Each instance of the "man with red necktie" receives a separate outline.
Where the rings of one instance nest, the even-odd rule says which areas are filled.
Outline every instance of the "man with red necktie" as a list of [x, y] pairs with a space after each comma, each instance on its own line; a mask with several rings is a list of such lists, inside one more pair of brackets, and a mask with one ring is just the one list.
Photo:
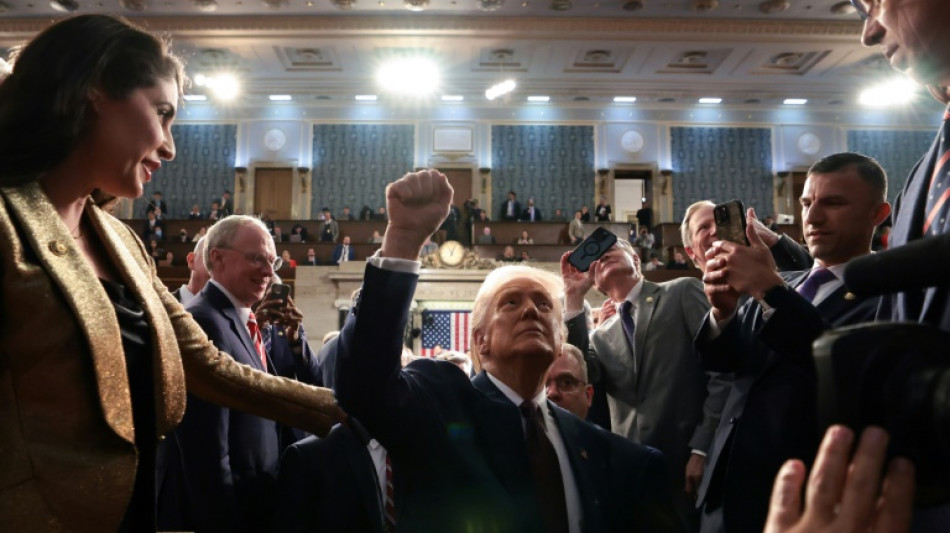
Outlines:
[[[852, 0], [853, 5], [864, 20], [862, 43], [866, 46], [878, 46], [893, 67], [929, 89], [932, 95], [943, 104], [950, 102], [950, 42], [944, 34], [950, 25], [950, 12], [945, 1], [937, 0]], [[942, 126], [931, 148], [912, 171], [894, 206], [894, 223], [889, 235], [889, 250], [922, 238], [950, 233], [950, 118], [950, 114], [945, 110]], [[902, 292], [894, 295], [891, 302], [892, 319], [896, 321], [912, 321], [931, 324], [950, 331], [950, 295], [945, 287], [932, 287], [924, 290]]]
[[[192, 517], [189, 529], [200, 531], [263, 531], [268, 527], [275, 504], [276, 482], [281, 446], [278, 427], [275, 422], [215, 405], [189, 395], [184, 419], [176, 431], [181, 445], [182, 460]], [[274, 374], [278, 369], [265, 350], [261, 330], [265, 323], [275, 319], [272, 306], [258, 307], [260, 316], [256, 316], [251, 307], [263, 299], [276, 270], [281, 266], [272, 238], [262, 222], [252, 217], [236, 215], [221, 220], [208, 230], [203, 260], [212, 278], [186, 308], [218, 348], [226, 351], [236, 360], [253, 368]], [[291, 348], [304, 342], [297, 327], [285, 328]]]

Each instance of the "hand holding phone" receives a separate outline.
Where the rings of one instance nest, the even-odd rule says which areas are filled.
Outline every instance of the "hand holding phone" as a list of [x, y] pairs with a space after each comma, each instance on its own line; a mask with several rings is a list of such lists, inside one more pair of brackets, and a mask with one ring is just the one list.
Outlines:
[[742, 202], [738, 200], [733, 200], [728, 202], [717, 204], [714, 208], [714, 218], [716, 226], [717, 239], [730, 241], [739, 244], [748, 246], [749, 244], [746, 234], [746, 222], [745, 213]]
[[275, 300], [279, 300], [282, 306], [286, 305], [288, 296], [290, 291], [290, 286], [286, 284], [279, 283], [275, 283], [271, 285], [269, 294], [267, 299]]
[[572, 252], [568, 259], [569, 263], [580, 271], [584, 272], [588, 271], [592, 263], [599, 259], [602, 256], [616, 243], [617, 239], [616, 235], [602, 227], [598, 227]]

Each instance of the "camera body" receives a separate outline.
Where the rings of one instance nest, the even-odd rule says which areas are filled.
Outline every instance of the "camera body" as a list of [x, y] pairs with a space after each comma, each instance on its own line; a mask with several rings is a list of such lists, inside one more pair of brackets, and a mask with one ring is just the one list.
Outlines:
[[598, 227], [572, 252], [568, 259], [569, 263], [582, 272], [588, 271], [592, 263], [597, 260], [603, 255], [616, 243], [617, 239], [616, 235], [602, 227]]
[[840, 328], [828, 331], [816, 340], [813, 347], [817, 384], [818, 425], [821, 430], [832, 424], [843, 424], [859, 432], [869, 425], [883, 427], [890, 435], [889, 455], [906, 457], [916, 464], [916, 506], [925, 507], [950, 502], [950, 357], [946, 348], [950, 345], [950, 333], [931, 326], [913, 323], [891, 323], [877, 322]]

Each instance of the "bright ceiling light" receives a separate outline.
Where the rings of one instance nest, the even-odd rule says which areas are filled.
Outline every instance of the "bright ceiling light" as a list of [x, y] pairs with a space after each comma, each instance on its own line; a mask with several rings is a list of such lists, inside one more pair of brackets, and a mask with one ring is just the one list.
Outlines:
[[184, 95], [183, 98], [186, 101], [204, 101], [208, 100], [206, 95], [192, 94], [187, 94], [189, 95]]
[[704, 97], [697, 100], [701, 104], [719, 104], [722, 102], [722, 98], [716, 97]]
[[511, 92], [517, 87], [516, 82], [512, 79], [508, 79], [492, 86], [486, 90], [485, 95], [488, 100], [493, 100], [501, 96]]
[[240, 85], [237, 77], [229, 73], [223, 73], [215, 75], [211, 75], [197, 74], [194, 78], [195, 85], [201, 87], [207, 87], [210, 93], [217, 99], [225, 101], [230, 101], [235, 99], [240, 92]]
[[866, 89], [859, 94], [859, 103], [868, 106], [881, 107], [907, 104], [914, 98], [918, 87], [914, 82], [907, 78], [894, 78], [894, 79]]
[[617, 96], [613, 98], [613, 102], [616, 103], [632, 103], [636, 102], [637, 98], [632, 96]]
[[[376, 80], [380, 88], [387, 92], [415, 96], [427, 96], [439, 89], [441, 74], [434, 61], [425, 57], [409, 57], [389, 60], [377, 70]], [[426, 80], [420, 84], [419, 80]]]
[[441, 98], [442, 101], [451, 102], [459, 102], [464, 101], [464, 96], [460, 95], [442, 95]]
[[549, 96], [538, 95], [534, 96], [528, 96], [526, 101], [540, 103], [544, 103], [549, 102], [550, 98]]
[[361, 101], [372, 102], [377, 101], [378, 98], [377, 95], [356, 95], [355, 98], [356, 101]]
[[293, 100], [291, 95], [283, 94], [276, 94], [274, 95], [269, 95], [269, 100], [272, 101], [289, 101]]
[[802, 98], [788, 98], [783, 100], [783, 105], [805, 105], [809, 100]]

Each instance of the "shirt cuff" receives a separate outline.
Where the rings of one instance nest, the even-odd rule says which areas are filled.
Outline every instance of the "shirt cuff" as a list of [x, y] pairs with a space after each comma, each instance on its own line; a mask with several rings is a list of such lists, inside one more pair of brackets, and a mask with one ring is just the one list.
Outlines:
[[380, 269], [404, 273], [419, 274], [421, 267], [421, 262], [416, 260], [411, 260], [380, 256], [380, 250], [377, 250], [373, 255], [367, 258], [367, 262], [373, 266]]
[[700, 456], [704, 457], [708, 457], [707, 456], [706, 452], [699, 450], [695, 449], [691, 449], [691, 454]]
[[733, 319], [736, 315], [735, 310], [732, 314], [721, 322], [717, 322], [712, 311], [709, 314], [709, 328], [707, 329], [706, 340], [713, 340], [717, 338], [721, 335], [722, 331]]
[[583, 307], [579, 310], [573, 311], [565, 311], [564, 316], [564, 321], [567, 322], [580, 315], [584, 314], [585, 310]]

